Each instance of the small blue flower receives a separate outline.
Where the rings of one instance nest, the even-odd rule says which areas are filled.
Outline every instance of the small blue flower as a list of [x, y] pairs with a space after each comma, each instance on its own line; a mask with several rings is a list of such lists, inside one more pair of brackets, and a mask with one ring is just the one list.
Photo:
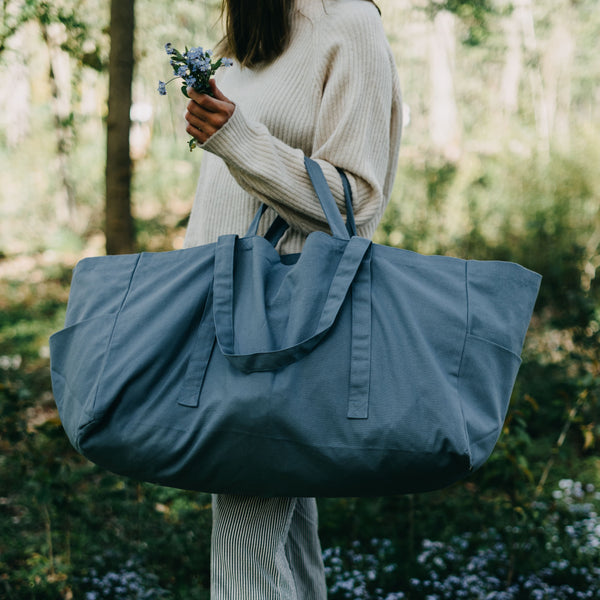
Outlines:
[[204, 56], [204, 52], [202, 47], [193, 47], [188, 51], [187, 55], [188, 59], [192, 60], [205, 57]]
[[210, 59], [204, 59], [206, 60], [198, 60], [195, 66], [201, 72], [209, 72], [211, 68], [211, 64]]
[[165, 95], [167, 94], [165, 82], [159, 80], [158, 87], [158, 91], [160, 95]]
[[169, 55], [174, 54], [175, 51], [174, 50], [171, 43], [167, 43], [166, 45], [165, 43], [165, 52]]
[[225, 67], [229, 67], [233, 66], [233, 60], [232, 60], [228, 58], [222, 58], [221, 62], [221, 66]]

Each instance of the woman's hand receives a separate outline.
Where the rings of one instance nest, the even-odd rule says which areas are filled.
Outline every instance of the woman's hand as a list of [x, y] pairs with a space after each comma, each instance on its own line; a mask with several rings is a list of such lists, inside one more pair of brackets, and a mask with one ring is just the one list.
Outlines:
[[186, 90], [191, 99], [187, 107], [185, 118], [189, 123], [185, 130], [201, 144], [205, 143], [208, 139], [226, 123], [232, 115], [235, 109], [235, 104], [225, 97], [216, 85], [214, 79], [210, 79], [210, 84], [213, 97], [207, 94], [199, 93], [190, 88]]

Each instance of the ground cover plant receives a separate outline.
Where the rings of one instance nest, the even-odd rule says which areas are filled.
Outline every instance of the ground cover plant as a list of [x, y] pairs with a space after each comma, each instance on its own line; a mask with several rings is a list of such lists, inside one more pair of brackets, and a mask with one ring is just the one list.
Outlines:
[[520, 524], [486, 528], [454, 535], [446, 541], [423, 539], [416, 560], [411, 566], [412, 576], [401, 584], [394, 575], [398, 570], [398, 561], [403, 559], [397, 553], [391, 540], [374, 538], [364, 545], [356, 541], [346, 548], [338, 546], [326, 549], [324, 554], [329, 582], [330, 599], [399, 600], [409, 598], [424, 598], [428, 600], [478, 599], [501, 600], [568, 600], [600, 597], [600, 492], [592, 485], [563, 479], [547, 501], [537, 501], [531, 506], [532, 514]]

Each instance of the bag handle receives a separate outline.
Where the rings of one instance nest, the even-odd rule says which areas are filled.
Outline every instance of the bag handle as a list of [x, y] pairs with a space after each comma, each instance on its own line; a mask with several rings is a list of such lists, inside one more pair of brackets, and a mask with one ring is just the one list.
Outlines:
[[[273, 370], [294, 362], [312, 350], [321, 340], [333, 324], [371, 244], [370, 240], [355, 235], [355, 224], [352, 210], [350, 185], [344, 173], [339, 170], [343, 184], [349, 223], [345, 224], [319, 164], [306, 156], [304, 161], [307, 172], [334, 237], [348, 241], [329, 285], [329, 289], [314, 333], [307, 338], [282, 348], [259, 349], [245, 348], [236, 353], [233, 317], [234, 311], [234, 274], [236, 235], [220, 236], [216, 245], [213, 285], [213, 312], [217, 341], [222, 352], [233, 366], [244, 372]], [[273, 240], [283, 234], [285, 221], [276, 219], [267, 234], [274, 233]], [[257, 212], [249, 229], [250, 234], [257, 231], [259, 222], [267, 208], [263, 204]]]
[[[305, 166], [329, 224], [329, 214], [336, 222], [336, 229], [339, 234], [339, 222], [335, 216], [339, 211], [320, 167], [317, 162], [305, 156]], [[352, 202], [352, 193], [349, 181], [344, 171], [340, 168], [336, 167], [342, 181], [346, 210], [346, 222], [345, 227], [350, 237], [357, 235]], [[289, 226], [281, 216], [277, 215], [264, 237], [275, 247]], [[267, 204], [261, 204], [248, 229], [245, 237], [258, 235], [259, 224], [267, 208]], [[345, 235], [335, 237], [349, 238]]]
[[[320, 202], [333, 236], [343, 239], [350, 239], [350, 235], [348, 231], [328, 185], [320, 165], [315, 161], [305, 156], [304, 161], [305, 167], [318, 198]], [[343, 185], [345, 194], [350, 190], [350, 186]], [[352, 222], [354, 222], [353, 213], [352, 215]]]
[[213, 312], [217, 341], [221, 351], [231, 364], [243, 372], [270, 371], [295, 362], [308, 353], [319, 343], [332, 326], [371, 244], [369, 239], [354, 236], [347, 244], [333, 277], [314, 333], [308, 337], [286, 347], [263, 350], [247, 348], [236, 354], [233, 318], [234, 310], [234, 276], [235, 248], [237, 236], [233, 235], [219, 236], [215, 253], [215, 261], [213, 285]]
[[352, 203], [352, 193], [350, 183], [344, 171], [341, 168], [337, 167], [336, 168], [341, 178], [344, 191], [346, 210], [346, 227], [350, 236], [356, 236], [357, 232]]

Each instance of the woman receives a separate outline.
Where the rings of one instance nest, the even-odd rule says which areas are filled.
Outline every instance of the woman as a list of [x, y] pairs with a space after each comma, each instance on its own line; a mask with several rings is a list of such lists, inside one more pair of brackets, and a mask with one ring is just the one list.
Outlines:
[[[186, 247], [210, 243], [226, 232], [244, 235], [260, 203], [266, 203], [291, 225], [278, 247], [281, 253], [299, 252], [308, 233], [328, 227], [303, 165], [304, 154], [319, 162], [342, 213], [344, 209], [343, 187], [336, 167], [342, 168], [350, 179], [358, 234], [371, 238], [389, 200], [396, 168], [401, 130], [401, 102], [396, 69], [376, 6], [368, 0], [225, 0], [226, 35], [220, 51], [236, 60], [217, 85], [212, 80], [212, 96], [191, 92], [186, 117], [188, 131], [205, 151], [185, 243]], [[216, 600], [321, 600], [327, 597], [318, 533], [316, 501], [308, 498], [259, 498], [218, 495], [213, 497], [213, 526], [211, 556], [211, 599]], [[275, 215], [269, 210], [262, 223], [263, 233]]]

